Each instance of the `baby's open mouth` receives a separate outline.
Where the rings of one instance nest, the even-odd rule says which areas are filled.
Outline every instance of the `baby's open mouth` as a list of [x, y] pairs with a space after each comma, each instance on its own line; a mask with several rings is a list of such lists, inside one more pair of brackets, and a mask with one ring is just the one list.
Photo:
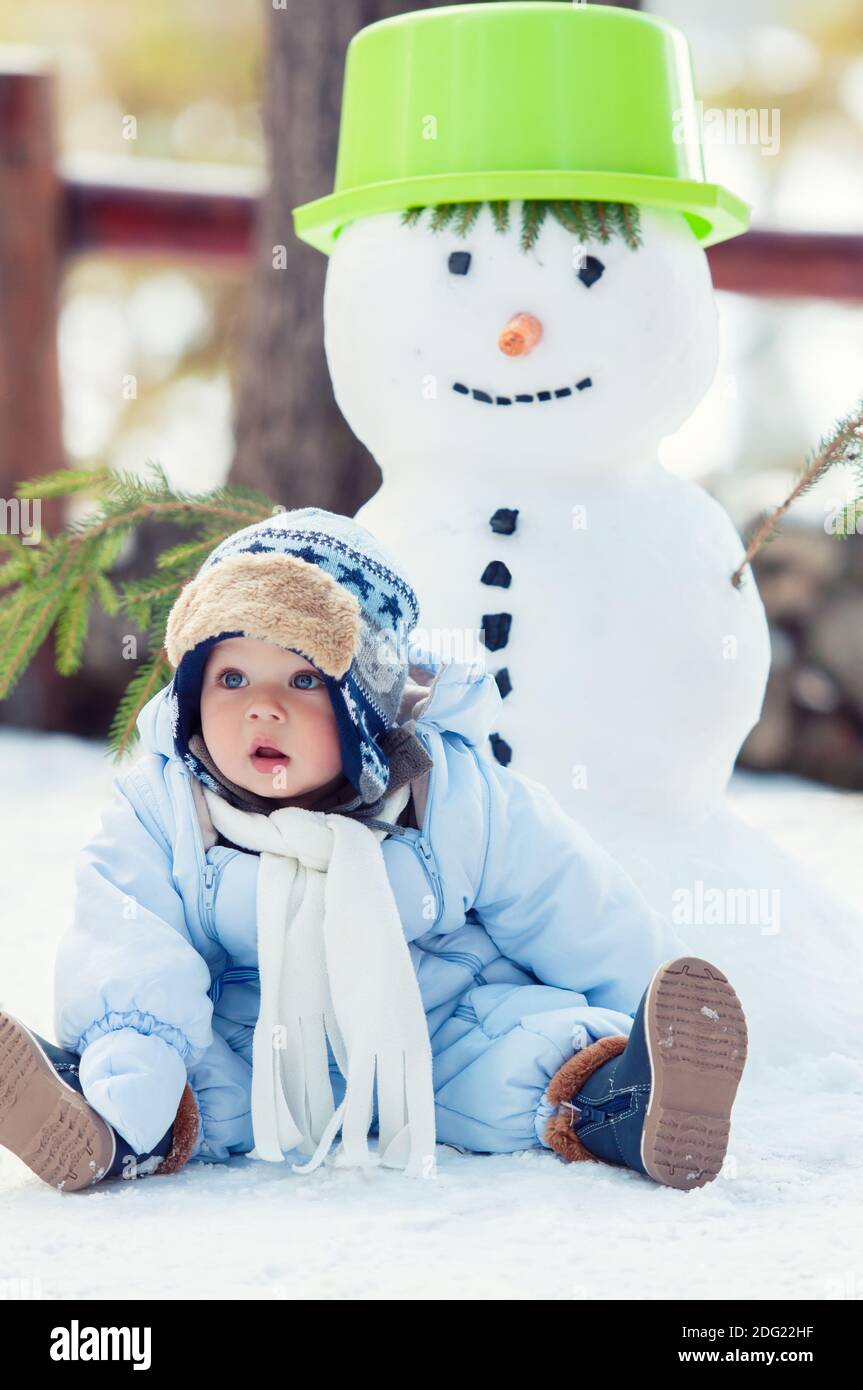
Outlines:
[[278, 762], [285, 763], [289, 760], [287, 755], [274, 747], [266, 745], [262, 745], [250, 755], [250, 759], [257, 770], [265, 772], [269, 772]]
[[572, 396], [574, 390], [580, 392], [593, 386], [591, 377], [586, 377], [575, 383], [575, 387], [565, 386], [552, 391], [543, 390], [534, 394], [522, 393], [511, 396], [503, 395], [494, 395], [476, 388], [471, 388], [460, 382], [453, 383], [452, 389], [459, 394], [472, 396], [475, 400], [485, 403], [508, 406], [517, 403], [543, 402]]

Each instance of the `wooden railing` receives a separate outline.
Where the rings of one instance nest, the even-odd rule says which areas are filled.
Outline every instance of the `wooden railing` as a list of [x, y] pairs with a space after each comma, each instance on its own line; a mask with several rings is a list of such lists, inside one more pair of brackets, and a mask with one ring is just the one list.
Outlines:
[[[40, 70], [0, 72], [0, 498], [11, 497], [15, 480], [38, 475], [62, 465], [56, 347], [57, 291], [65, 263], [73, 256], [91, 253], [164, 255], [192, 262], [248, 263], [251, 255], [256, 214], [262, 190], [262, 175], [241, 169], [123, 158], [59, 164], [55, 152], [53, 78]], [[756, 230], [707, 251], [716, 288], [757, 296], [863, 301], [863, 235]]]

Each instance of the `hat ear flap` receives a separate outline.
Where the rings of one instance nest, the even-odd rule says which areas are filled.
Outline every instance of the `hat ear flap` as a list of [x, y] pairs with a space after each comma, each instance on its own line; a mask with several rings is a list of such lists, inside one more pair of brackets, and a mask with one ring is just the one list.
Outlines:
[[240, 631], [225, 632], [204, 639], [183, 655], [174, 673], [172, 684], [174, 746], [177, 754], [189, 765], [189, 740], [201, 727], [200, 706], [204, 671], [210, 651], [218, 643], [231, 637], [244, 636]]
[[367, 714], [370, 709], [355, 681], [355, 677], [351, 669], [341, 681], [325, 677], [338, 729], [343, 772], [366, 804], [371, 804], [385, 793], [390, 777], [389, 761], [376, 742], [378, 735], [386, 730], [384, 722], [373, 717], [374, 727], [370, 729]]

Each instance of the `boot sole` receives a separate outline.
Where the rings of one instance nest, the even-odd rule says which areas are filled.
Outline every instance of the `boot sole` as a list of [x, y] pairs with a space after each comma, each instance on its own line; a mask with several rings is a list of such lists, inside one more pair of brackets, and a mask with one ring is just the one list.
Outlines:
[[744, 1013], [737, 994], [720, 969], [701, 958], [681, 957], [661, 965], [652, 978], [645, 1003], [644, 1024], [651, 1069], [651, 1090], [641, 1138], [641, 1159], [649, 1175], [659, 1183], [686, 1190], [706, 1185], [718, 1175], [725, 1157], [730, 1129], [730, 1115], [747, 1056], [748, 1036]]
[[0, 1010], [0, 1144], [18, 1156], [41, 1180], [62, 1191], [79, 1191], [99, 1181], [110, 1168], [116, 1154], [114, 1133], [83, 1096], [59, 1076], [42, 1047], [20, 1020]]

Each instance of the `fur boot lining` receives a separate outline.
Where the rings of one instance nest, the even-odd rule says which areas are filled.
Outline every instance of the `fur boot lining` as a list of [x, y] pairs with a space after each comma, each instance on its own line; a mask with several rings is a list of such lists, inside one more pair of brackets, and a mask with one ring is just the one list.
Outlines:
[[[561, 1067], [549, 1083], [547, 1095], [550, 1104], [559, 1105], [576, 1095], [590, 1075], [606, 1061], [622, 1052], [629, 1040], [623, 1035], [612, 1035], [598, 1040], [586, 1048], [580, 1050]], [[550, 1117], [545, 1130], [546, 1142], [568, 1162], [590, 1159], [598, 1162], [602, 1161], [585, 1146], [570, 1126], [570, 1112], [563, 1111]]]
[[247, 636], [298, 649], [324, 673], [340, 680], [349, 668], [357, 647], [360, 609], [356, 597], [318, 566], [278, 552], [235, 555], [198, 574], [182, 588], [166, 623], [165, 648], [171, 665], [176, 668], [184, 654], [203, 640], [225, 631], [240, 630]]
[[180, 1100], [173, 1126], [173, 1141], [171, 1150], [153, 1172], [154, 1176], [176, 1172], [183, 1167], [190, 1157], [198, 1138], [200, 1120], [197, 1103], [191, 1088], [187, 1082]]

